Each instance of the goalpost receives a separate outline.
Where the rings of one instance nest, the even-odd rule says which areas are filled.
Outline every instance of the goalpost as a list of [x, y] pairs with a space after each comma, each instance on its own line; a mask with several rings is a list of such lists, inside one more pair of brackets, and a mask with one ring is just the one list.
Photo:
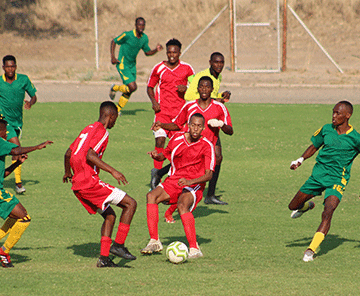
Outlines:
[[[281, 71], [280, 27], [280, 5], [279, 0], [269, 0], [269, 3], [273, 1], [272, 16], [272, 20], [265, 20], [265, 22], [237, 22], [237, 0], [230, 0], [231, 43], [230, 44], [232, 60], [231, 63], [233, 71], [245, 73], [276, 73]], [[237, 45], [241, 43], [241, 47]]]

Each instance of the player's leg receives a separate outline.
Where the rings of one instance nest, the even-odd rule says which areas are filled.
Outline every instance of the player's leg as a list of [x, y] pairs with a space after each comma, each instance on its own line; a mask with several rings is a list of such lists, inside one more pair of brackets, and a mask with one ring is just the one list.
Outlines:
[[174, 218], [173, 219], [172, 215], [175, 211], [177, 208], [177, 204], [173, 204], [169, 206], [169, 207], [166, 211], [164, 215], [165, 221], [167, 223], [174, 223], [176, 222]]
[[110, 249], [111, 253], [120, 257], [130, 260], [134, 260], [137, 258], [133, 255], [132, 255], [124, 245], [130, 229], [130, 225], [136, 210], [137, 206], [137, 202], [132, 198], [126, 194], [117, 205], [119, 207], [123, 209], [122, 213], [120, 217], [120, 220], [114, 243], [113, 244]]
[[145, 248], [141, 250], [141, 253], [146, 254], [150, 254], [162, 251], [163, 247], [159, 239], [158, 230], [159, 215], [158, 206], [159, 203], [169, 201], [171, 196], [166, 192], [162, 186], [157, 186], [154, 190], [150, 191], [147, 195], [147, 222], [150, 238], [149, 242]]
[[189, 258], [195, 258], [202, 257], [203, 255], [198, 245], [196, 238], [195, 220], [191, 210], [196, 204], [196, 192], [191, 192], [185, 189], [180, 195], [177, 203], [178, 209], [179, 214], [183, 225], [185, 234], [189, 244]]
[[30, 224], [31, 220], [29, 215], [28, 215], [26, 210], [18, 200], [13, 196], [7, 196], [12, 199], [8, 202], [12, 208], [11, 202], [16, 204], [12, 209], [8, 217], [12, 220], [7, 220], [11, 224], [8, 224], [9, 229], [8, 230], [9, 235], [3, 245], [0, 249], [0, 259], [3, 267], [13, 267], [10, 257], [9, 253], [10, 251], [20, 239], [22, 235]]
[[305, 252], [303, 260], [307, 262], [313, 260], [313, 256], [327, 234], [330, 228], [333, 214], [340, 202], [340, 200], [337, 196], [333, 195], [329, 195], [325, 200], [324, 205], [324, 209], [322, 213], [322, 220], [310, 244], [308, 248]]
[[[22, 184], [21, 175], [21, 171], [22, 165], [19, 165], [14, 171], [15, 178], [15, 182], [16, 184], [15, 189], [16, 193], [21, 194], [25, 192], [26, 190], [24, 186]], [[11, 131], [8, 129], [9, 132], [8, 137], [8, 141], [19, 146], [21, 146], [18, 136], [18, 135], [20, 132], [15, 131]], [[12, 163], [14, 163], [21, 157], [19, 156], [13, 156], [12, 159]]]
[[[164, 161], [158, 161], [154, 159], [153, 162], [154, 163], [154, 167], [151, 171], [151, 175], [150, 186], [152, 190], [156, 188], [156, 187], [160, 182], [161, 178], [157, 174], [160, 169], [162, 168], [163, 162]], [[166, 138], [166, 133], [163, 129], [159, 129], [159, 130], [154, 132], [155, 140], [155, 149], [159, 154], [163, 152], [165, 144]]]
[[288, 206], [291, 211], [292, 209], [291, 218], [299, 218], [304, 213], [314, 208], [315, 207], [315, 203], [313, 201], [309, 201], [310, 199], [314, 197], [314, 195], [312, 194], [305, 193], [299, 190], [291, 201]]
[[215, 148], [216, 163], [215, 170], [213, 174], [212, 178], [209, 182], [207, 196], [206, 195], [204, 202], [207, 204], [211, 204], [226, 205], [229, 203], [219, 200], [215, 195], [215, 191], [220, 171], [221, 163], [223, 158], [221, 144], [220, 139], [219, 137], [216, 143]]

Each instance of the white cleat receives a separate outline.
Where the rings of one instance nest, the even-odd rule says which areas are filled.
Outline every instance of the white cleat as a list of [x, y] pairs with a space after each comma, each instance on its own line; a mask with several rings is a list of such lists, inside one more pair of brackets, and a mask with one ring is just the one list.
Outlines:
[[190, 248], [188, 256], [188, 259], [194, 259], [198, 258], [203, 257], [203, 253], [202, 253], [198, 244], [197, 243], [197, 248]]
[[15, 189], [16, 193], [21, 194], [25, 192], [26, 190], [24, 186], [22, 184], [21, 187], [18, 187], [16, 184]]
[[109, 96], [111, 100], [114, 100], [116, 93], [113, 89], [113, 88], [115, 85], [116, 84], [112, 84], [110, 89]]
[[301, 217], [303, 214], [304, 213], [308, 211], [313, 209], [315, 207], [315, 203], [312, 201], [310, 201], [309, 204], [309, 208], [305, 211], [296, 210], [292, 211], [291, 215], [291, 219], [292, 217], [293, 219]]
[[314, 253], [311, 249], [307, 249], [304, 254], [303, 261], [305, 262], [309, 262], [314, 260], [313, 255], [314, 257]]
[[150, 254], [160, 252], [163, 250], [162, 242], [161, 244], [160, 240], [150, 239], [150, 240], [146, 247], [143, 249], [141, 251], [142, 254]]

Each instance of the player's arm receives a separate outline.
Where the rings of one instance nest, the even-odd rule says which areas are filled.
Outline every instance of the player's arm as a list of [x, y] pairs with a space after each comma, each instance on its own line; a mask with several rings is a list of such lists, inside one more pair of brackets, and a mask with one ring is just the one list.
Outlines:
[[33, 151], [38, 150], [42, 150], [40, 149], [46, 148], [47, 145], [53, 144], [53, 142], [51, 141], [47, 141], [38, 145], [29, 147], [24, 147], [20, 146], [13, 148], [9, 154], [13, 156], [26, 154]]
[[194, 179], [188, 180], [184, 178], [179, 179], [178, 184], [180, 186], [189, 186], [195, 184], [203, 183], [208, 181], [211, 180], [213, 173], [211, 170], [205, 170], [205, 174], [202, 176]]
[[155, 48], [152, 50], [145, 52], [146, 57], [147, 56], [151, 56], [155, 54], [163, 49], [163, 46], [161, 44], [157, 44], [156, 48]]
[[99, 158], [97, 154], [94, 150], [90, 148], [87, 153], [86, 159], [94, 165], [103, 170], [111, 174], [118, 182], [121, 186], [121, 181], [124, 185], [128, 184], [128, 182], [123, 174], [115, 169], [111, 166], [106, 163]]
[[155, 94], [154, 89], [153, 87], [147, 86], [147, 91], [148, 97], [149, 97], [152, 104], [152, 108], [154, 111], [156, 113], [160, 111], [160, 105], [155, 98]]
[[166, 157], [162, 154], [164, 153], [159, 153], [155, 150], [148, 152], [147, 154], [154, 159], [158, 161], [162, 161], [166, 159]]
[[30, 101], [26, 100], [24, 100], [25, 102], [24, 108], [28, 110], [37, 102], [37, 96], [35, 95], [31, 97]]
[[319, 148], [316, 148], [312, 143], [305, 151], [302, 155], [301, 157], [296, 160], [291, 162], [291, 164], [290, 169], [295, 170], [301, 165], [304, 160], [309, 158], [314, 155]]
[[70, 162], [71, 154], [72, 152], [70, 148], [68, 148], [64, 156], [64, 168], [65, 172], [63, 178], [63, 183], [68, 183], [69, 181], [72, 182], [72, 179], [73, 175], [71, 169]]
[[25, 155], [21, 155], [21, 156], [17, 161], [12, 164], [7, 168], [6, 168], [4, 173], [4, 177], [6, 177], [11, 174], [14, 170], [26, 160], [28, 156], [26, 155], [28, 154], [23, 154]]
[[111, 39], [110, 51], [111, 59], [111, 63], [114, 64], [119, 64], [120, 62], [115, 56], [115, 50], [116, 44], [113, 39], [112, 41]]
[[179, 131], [180, 129], [176, 124], [172, 122], [170, 123], [163, 123], [159, 121], [153, 123], [151, 127], [152, 130], [156, 131], [160, 129], [161, 128], [165, 130], [172, 131]]

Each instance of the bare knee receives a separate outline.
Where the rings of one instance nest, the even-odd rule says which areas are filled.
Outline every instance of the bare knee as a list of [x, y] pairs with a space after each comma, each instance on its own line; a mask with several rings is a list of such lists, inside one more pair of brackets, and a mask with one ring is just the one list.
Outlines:
[[134, 81], [134, 83], [130, 83], [128, 86], [131, 94], [132, 93], [135, 92], [137, 89], [137, 85]]

